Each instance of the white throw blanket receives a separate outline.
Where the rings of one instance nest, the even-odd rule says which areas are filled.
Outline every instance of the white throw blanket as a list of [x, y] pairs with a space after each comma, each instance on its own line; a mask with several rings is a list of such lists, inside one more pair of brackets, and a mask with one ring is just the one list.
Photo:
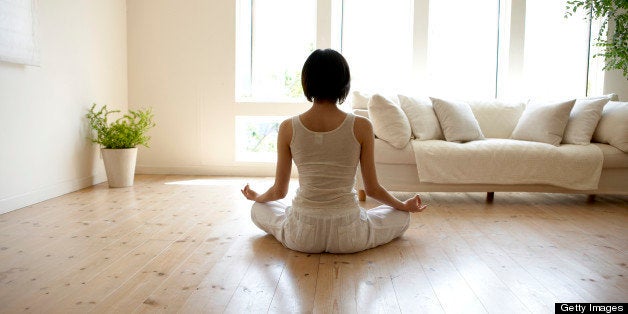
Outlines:
[[577, 190], [592, 190], [597, 189], [603, 162], [603, 155], [600, 149], [594, 145], [574, 145], [564, 144], [559, 147], [542, 143], [504, 139], [488, 139], [463, 143], [456, 143], [439, 140], [419, 141], [415, 140], [411, 141], [415, 155], [420, 181], [445, 184], [547, 184]]

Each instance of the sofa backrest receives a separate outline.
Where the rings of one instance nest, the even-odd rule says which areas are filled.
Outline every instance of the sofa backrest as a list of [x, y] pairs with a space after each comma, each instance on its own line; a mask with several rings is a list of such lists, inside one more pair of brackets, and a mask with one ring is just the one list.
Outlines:
[[[491, 138], [509, 138], [525, 108], [526, 103], [522, 101], [518, 102], [511, 101], [493, 100], [483, 100], [465, 101], [470, 107], [482, 131], [484, 137]], [[367, 107], [371, 95], [360, 92], [353, 92], [348, 100], [354, 114], [369, 118], [369, 111]], [[398, 101], [397, 97], [390, 97], [394, 102]], [[438, 122], [435, 124], [429, 124], [439, 128]], [[421, 99], [425, 98], [429, 103], [429, 98], [423, 97]], [[420, 123], [424, 128], [426, 123]], [[407, 96], [403, 96], [399, 95], [400, 99]], [[413, 119], [410, 119], [410, 123], [413, 124]], [[436, 119], [435, 112], [433, 118]]]
[[[492, 100], [477, 100], [465, 101], [470, 107], [482, 131], [485, 138], [509, 138], [515, 128], [527, 105], [527, 101], [507, 101], [491, 99]], [[592, 139], [593, 142], [606, 143], [616, 147], [625, 152], [628, 152], [628, 102], [610, 101], [604, 108], [603, 112]], [[369, 118], [370, 113], [367, 105], [371, 95], [366, 93], [354, 92], [348, 100], [348, 104], [356, 115], [360, 115]], [[616, 99], [617, 95], [611, 94], [607, 96], [612, 99]], [[397, 97], [392, 97], [392, 101], [398, 101]], [[413, 128], [413, 119], [410, 119], [410, 124]], [[415, 138], [420, 139], [415, 133]], [[433, 127], [439, 127], [438, 123]], [[427, 124], [423, 123], [420, 125], [424, 126]]]
[[485, 138], [510, 138], [512, 132], [516, 126], [525, 108], [526, 104], [525, 102], [506, 102], [498, 100], [488, 100], [484, 101], [470, 101], [468, 102], [474, 115], [480, 126]]

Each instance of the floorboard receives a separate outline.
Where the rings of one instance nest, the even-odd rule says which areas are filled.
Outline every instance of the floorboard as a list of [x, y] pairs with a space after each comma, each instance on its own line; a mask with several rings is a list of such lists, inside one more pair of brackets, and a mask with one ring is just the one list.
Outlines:
[[[354, 254], [308, 254], [291, 251], [254, 226], [250, 219], [250, 203], [241, 196], [239, 189], [247, 183], [260, 190], [272, 184], [272, 179], [187, 176], [137, 175], [134, 187], [113, 189], [101, 184], [0, 215], [0, 312], [92, 313], [215, 313], [347, 313], [486, 313], [551, 313], [556, 302], [628, 302], [628, 196], [600, 195], [591, 203], [585, 195], [533, 193], [497, 193], [492, 202], [487, 204], [484, 193], [429, 193], [430, 207], [423, 213], [412, 214], [412, 224], [404, 236], [384, 246]], [[368, 198], [361, 206], [371, 208], [380, 204]], [[395, 193], [401, 198], [411, 197], [410, 193]], [[295, 180], [291, 185], [291, 195], [298, 185]]]

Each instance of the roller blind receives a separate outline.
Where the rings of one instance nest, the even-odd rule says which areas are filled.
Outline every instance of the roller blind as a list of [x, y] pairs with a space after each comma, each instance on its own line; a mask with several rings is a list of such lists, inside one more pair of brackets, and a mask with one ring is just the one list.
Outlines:
[[37, 46], [36, 29], [36, 0], [0, 0], [0, 61], [22, 64], [33, 65], [39, 65], [39, 55]]

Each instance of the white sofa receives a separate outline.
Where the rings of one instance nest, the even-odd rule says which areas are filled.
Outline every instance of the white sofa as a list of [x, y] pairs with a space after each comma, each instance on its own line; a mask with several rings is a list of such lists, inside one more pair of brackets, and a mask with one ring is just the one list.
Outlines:
[[[609, 100], [615, 95], [593, 98], [553, 102], [533, 101], [508, 102], [496, 100], [478, 101], [455, 101], [424, 97], [369, 95], [354, 91], [349, 100], [355, 114], [368, 117], [373, 125], [375, 136], [375, 161], [378, 178], [382, 186], [392, 191], [421, 192], [487, 192], [487, 199], [492, 200], [494, 192], [535, 192], [597, 194], [628, 194], [628, 103]], [[363, 181], [358, 173], [356, 185], [361, 200], [365, 199]]]

